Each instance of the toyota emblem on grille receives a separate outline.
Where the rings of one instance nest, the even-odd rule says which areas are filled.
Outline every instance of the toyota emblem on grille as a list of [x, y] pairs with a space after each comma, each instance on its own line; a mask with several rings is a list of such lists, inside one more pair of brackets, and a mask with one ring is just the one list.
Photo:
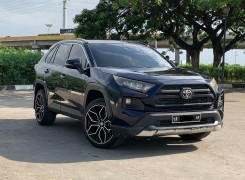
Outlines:
[[183, 99], [191, 99], [193, 95], [193, 92], [191, 88], [183, 88], [180, 94]]

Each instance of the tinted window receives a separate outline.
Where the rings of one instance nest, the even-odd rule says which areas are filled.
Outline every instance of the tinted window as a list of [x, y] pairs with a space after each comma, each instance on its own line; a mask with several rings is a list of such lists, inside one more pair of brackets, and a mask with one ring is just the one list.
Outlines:
[[49, 62], [53, 59], [51, 58], [54, 57], [54, 53], [55, 53], [58, 46], [55, 46], [48, 54], [46, 57], [45, 62], [47, 63], [51, 63]]
[[92, 43], [94, 44], [90, 44], [90, 47], [93, 55], [96, 62], [97, 66], [102, 67], [109, 67], [130, 68], [153, 68], [172, 67], [163, 57], [152, 49], [141, 45], [132, 44], [124, 43], [126, 44], [114, 43]]
[[54, 64], [61, 66], [64, 66], [66, 59], [67, 61], [68, 56], [68, 52], [70, 45], [66, 44], [62, 44], [58, 47], [60, 48], [58, 49], [54, 60]]
[[87, 62], [86, 56], [82, 47], [80, 46], [82, 45], [76, 45], [78, 44], [74, 45], [73, 46], [70, 53], [69, 58], [69, 59], [73, 59], [78, 58], [83, 61], [82, 62], [83, 67], [86, 67], [86, 60]]

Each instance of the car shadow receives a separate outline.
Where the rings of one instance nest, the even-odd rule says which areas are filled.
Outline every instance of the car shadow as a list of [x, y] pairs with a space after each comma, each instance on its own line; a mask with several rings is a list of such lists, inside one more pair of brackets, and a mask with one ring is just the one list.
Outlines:
[[99, 149], [94, 147], [88, 142], [81, 129], [81, 123], [80, 121], [68, 118], [58, 118], [54, 126], [47, 127], [38, 125], [34, 119], [29, 119], [17, 120], [13, 119], [5, 120], [4, 119], [0, 120], [0, 155], [8, 159], [15, 161], [37, 163], [67, 163], [84, 162], [97, 161], [112, 160], [131, 159], [158, 156], [165, 156], [174, 154], [178, 154], [196, 151], [198, 148], [194, 145], [190, 143], [184, 143], [179, 137], [165, 137], [149, 139], [140, 139], [134, 138], [129, 140], [121, 146], [113, 149]]

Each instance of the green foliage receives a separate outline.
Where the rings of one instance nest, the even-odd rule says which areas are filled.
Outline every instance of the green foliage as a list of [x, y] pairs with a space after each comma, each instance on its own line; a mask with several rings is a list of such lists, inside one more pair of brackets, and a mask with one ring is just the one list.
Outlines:
[[[109, 27], [110, 29], [110, 22], [108, 21], [112, 20], [108, 17], [105, 17], [105, 8], [104, 10], [101, 6], [100, 8], [92, 10], [90, 10], [84, 9], [80, 15], [76, 15], [75, 19], [74, 20], [75, 23], [78, 23], [78, 26], [75, 31], [76, 36], [88, 39], [104, 39], [106, 38], [106, 34], [108, 30]], [[107, 16], [111, 15], [110, 14], [109, 12]], [[113, 7], [108, 7], [108, 9], [111, 8]]]
[[243, 0], [196, 0], [196, 2], [199, 8], [204, 9], [211, 9], [215, 10], [217, 9], [226, 7], [227, 5], [232, 6], [239, 6], [244, 3]]
[[[225, 68], [225, 82], [231, 83], [234, 82], [245, 82], [245, 66], [233, 65], [226, 65]], [[201, 64], [200, 67], [199, 71], [202, 73], [215, 78], [218, 82], [222, 82], [221, 81], [222, 68], [221, 67], [217, 68], [213, 68], [213, 66], [211, 65], [207, 65]], [[183, 65], [180, 67], [187, 69], [192, 70], [192, 69], [191, 65], [187, 64]]]
[[[234, 36], [234, 39], [226, 43], [225, 52], [235, 47], [237, 42], [245, 40], [245, 4], [244, 0], [159, 0], [101, 0], [94, 10], [85, 10], [79, 15], [75, 17], [74, 22], [78, 24], [76, 31], [77, 36], [90, 39], [104, 39], [109, 37], [109, 39], [121, 39], [147, 41], [152, 38], [157, 39], [168, 39], [172, 47], [176, 46], [176, 45], [187, 51], [191, 55], [193, 69], [199, 69], [199, 55], [205, 44], [211, 41], [214, 51], [214, 60], [213, 64], [216, 68], [220, 64], [222, 55], [224, 51], [223, 49], [224, 23], [226, 22], [227, 31]], [[230, 9], [225, 22], [222, 8], [229, 6]]]
[[29, 50], [21, 49], [17, 49], [1, 46], [0, 47], [0, 85], [6, 85], [27, 84], [33, 84], [35, 77], [34, 65], [41, 59], [42, 55], [42, 53], [36, 52], [32, 52]]
[[[78, 24], [77, 28], [75, 30], [75, 36], [90, 39], [118, 39], [116, 40], [123, 39], [129, 39], [133, 40], [137, 38], [137, 40], [142, 40], [142, 38], [146, 39], [149, 34], [143, 30], [143, 28], [145, 21], [143, 10], [142, 8], [135, 8], [138, 4], [137, 0], [130, 1], [128, 0], [101, 0], [94, 10], [89, 10], [85, 9], [79, 14], [75, 16], [74, 22]], [[142, 34], [142, 36], [129, 37], [129, 34]]]

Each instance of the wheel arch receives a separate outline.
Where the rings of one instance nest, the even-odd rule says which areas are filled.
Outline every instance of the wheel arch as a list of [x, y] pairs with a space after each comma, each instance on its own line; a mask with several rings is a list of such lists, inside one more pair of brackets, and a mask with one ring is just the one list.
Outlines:
[[[48, 98], [47, 99], [48, 95], [47, 92], [46, 83], [45, 82], [40, 80], [36, 80], [36, 82], [34, 88], [34, 102], [35, 100], [35, 99], [37, 92], [41, 89], [43, 89], [45, 93], [47, 100]], [[33, 108], [35, 108], [35, 102], [33, 104]]]
[[111, 107], [109, 95], [108, 95], [106, 87], [102, 85], [93, 83], [89, 83], [85, 92], [83, 107], [87, 108], [85, 107], [91, 102], [96, 99], [103, 98], [104, 98], [106, 105], [106, 106], [108, 110], [108, 116], [111, 117], [112, 115], [112, 109]]

